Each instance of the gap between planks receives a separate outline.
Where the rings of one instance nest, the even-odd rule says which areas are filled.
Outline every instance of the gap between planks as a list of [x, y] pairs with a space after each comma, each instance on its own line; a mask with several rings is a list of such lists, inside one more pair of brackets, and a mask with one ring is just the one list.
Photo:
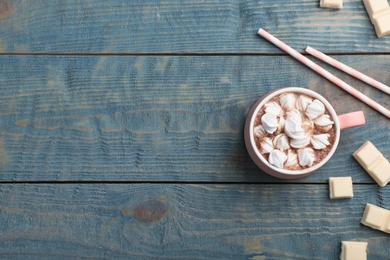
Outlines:
[[[207, 181], [203, 182], [201, 181], [195, 182], [187, 181], [189, 182], [181, 181], [145, 181], [0, 181], [0, 185], [17, 184], [30, 184], [34, 185], [47, 184], [54, 184], [65, 185], [74, 184], [87, 185], [94, 184], [117, 185], [123, 185], [144, 184], [159, 185], [163, 184], [170, 185], [305, 185], [309, 186], [320, 185], [328, 185], [328, 182], [309, 182], [311, 183], [286, 181], [276, 182], [278, 181], [272, 182], [215, 182]], [[369, 186], [378, 185], [375, 183], [353, 183], [353, 185], [362, 186]]]
[[[290, 56], [285, 53], [0, 53], [0, 56], [183, 56], [183, 57], [187, 56], [191, 57], [192, 56]], [[372, 56], [390, 55], [390, 52], [346, 52], [342, 53], [324, 52], [326, 55], [335, 56], [367, 56], [374, 55]], [[311, 55], [303, 51], [300, 51], [301, 54], [305, 56], [311, 57]]]

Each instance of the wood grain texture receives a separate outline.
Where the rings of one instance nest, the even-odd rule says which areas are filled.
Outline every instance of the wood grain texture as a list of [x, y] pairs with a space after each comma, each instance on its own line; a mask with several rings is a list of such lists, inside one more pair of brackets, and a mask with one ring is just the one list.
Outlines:
[[369, 202], [390, 209], [390, 194], [387, 188], [382, 189], [374, 185], [354, 185], [354, 199], [338, 200], [328, 200], [328, 185], [154, 185], [150, 184], [134, 185], [55, 185], [1, 185], [0, 190], [0, 230], [0, 258], [57, 259], [82, 259], [86, 258], [109, 259], [304, 259], [338, 259], [340, 252], [340, 241], [345, 240], [368, 241], [369, 259], [388, 259], [390, 238], [388, 234], [373, 230], [360, 224], [360, 220], [366, 203]]
[[[390, 36], [378, 39], [361, 0], [344, 1], [343, 10], [320, 9], [318, 0], [235, 1], [231, 0], [132, 1], [122, 0], [0, 0], [0, 259], [169, 259], [311, 259], [339, 259], [341, 240], [368, 241], [369, 259], [388, 259], [390, 236], [359, 224], [366, 202], [390, 209], [390, 187], [379, 188], [351, 155], [365, 140], [369, 140], [390, 160], [390, 121], [288, 56], [256, 34], [260, 26], [301, 52], [308, 45], [325, 52], [342, 54], [337, 59], [390, 86]], [[327, 98], [339, 114], [363, 109], [367, 122], [365, 126], [343, 131], [335, 156], [321, 169], [309, 177], [288, 183], [268, 176], [254, 165], [244, 147], [243, 128], [247, 111], [256, 100], [271, 90], [285, 86], [301, 86], [315, 90]], [[328, 177], [353, 176], [354, 199], [328, 200]], [[316, 60], [320, 64], [386, 107], [390, 108], [388, 96]]]
[[[261, 96], [273, 89], [285, 86], [302, 86], [315, 90], [328, 98], [339, 114], [363, 109], [366, 114], [367, 124], [363, 127], [343, 131], [341, 141], [335, 156], [326, 166], [308, 178], [299, 181], [326, 182], [330, 173], [334, 175], [352, 175], [357, 182], [373, 182], [351, 155], [365, 140], [371, 140], [386, 157], [390, 158], [389, 136], [390, 122], [386, 118], [287, 56], [269, 57], [218, 56], [202, 57], [155, 57], [143, 56], [139, 57], [43, 56], [1, 56], [0, 61], [0, 180], [5, 181], [186, 181], [259, 182], [276, 180], [265, 175], [253, 164], [246, 151], [243, 140], [243, 127], [247, 110]], [[370, 64], [367, 74], [389, 85], [390, 56], [339, 56], [342, 61], [363, 71]], [[346, 75], [339, 73], [341, 77], [384, 105], [390, 107], [388, 96]]]
[[345, 1], [343, 10], [332, 10], [319, 8], [319, 0], [238, 1], [232, 0], [225, 1], [217, 0], [156, 1], [94, 0], [85, 1], [81, 0], [62, 1], [58, 0], [47, 1], [13, 0], [0, 0], [0, 53], [201, 53], [281, 53], [278, 49], [255, 35], [260, 26], [302, 52], [308, 44], [325, 52], [341, 53], [346, 52], [390, 52], [390, 36], [378, 39], [361, 0]]

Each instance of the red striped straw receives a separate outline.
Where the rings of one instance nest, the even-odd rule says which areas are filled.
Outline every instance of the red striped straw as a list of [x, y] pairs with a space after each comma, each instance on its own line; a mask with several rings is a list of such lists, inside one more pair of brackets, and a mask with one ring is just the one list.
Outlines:
[[318, 65], [287, 45], [264, 30], [261, 27], [258, 31], [259, 36], [260, 35], [284, 51], [313, 70], [346, 91], [347, 92], [376, 110], [384, 115], [388, 118], [390, 118], [390, 111], [362, 93], [357, 90], [345, 82], [333, 75], [329, 72]]
[[390, 87], [356, 70], [336, 60], [317, 50], [309, 46], [305, 49], [306, 52], [323, 61], [341, 70], [374, 87], [390, 95]]

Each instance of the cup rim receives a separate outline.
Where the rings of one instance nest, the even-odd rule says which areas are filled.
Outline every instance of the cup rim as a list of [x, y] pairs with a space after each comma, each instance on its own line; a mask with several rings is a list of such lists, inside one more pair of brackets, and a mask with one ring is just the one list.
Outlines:
[[[254, 105], [255, 109], [253, 111], [250, 115], [249, 130], [249, 134], [250, 144], [257, 158], [260, 159], [261, 163], [273, 171], [286, 176], [286, 177], [291, 176], [290, 177], [303, 175], [305, 176], [312, 172], [313, 172], [322, 167], [333, 155], [338, 145], [340, 137], [340, 126], [337, 114], [332, 106], [323, 96], [316, 92], [312, 90], [300, 87], [284, 87], [269, 92], [261, 97]], [[336, 127], [334, 144], [332, 148], [324, 159], [320, 162], [311, 167], [301, 170], [295, 170], [281, 169], [271, 165], [259, 151], [257, 148], [254, 138], [254, 122], [257, 114], [264, 104], [274, 97], [281, 94], [285, 93], [288, 92], [301, 93], [312, 97], [318, 99], [323, 103], [330, 114], [334, 122], [335, 127]]]

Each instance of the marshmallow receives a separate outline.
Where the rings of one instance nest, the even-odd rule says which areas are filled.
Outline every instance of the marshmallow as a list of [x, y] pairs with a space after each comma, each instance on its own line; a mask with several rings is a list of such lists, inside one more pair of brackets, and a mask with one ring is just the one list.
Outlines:
[[307, 106], [306, 111], [306, 115], [312, 120], [325, 113], [325, 107], [323, 103], [317, 99], [314, 100], [314, 101]]
[[325, 114], [323, 115], [322, 115], [315, 120], [314, 123], [316, 125], [317, 129], [321, 130], [323, 132], [328, 132], [332, 127], [334, 123], [330, 118], [330, 116]]
[[276, 115], [275, 115], [271, 113], [266, 113], [261, 117], [261, 121], [263, 126], [267, 133], [272, 134], [278, 129], [279, 123], [277, 119]]
[[265, 107], [265, 111], [266, 113], [270, 113], [278, 117], [278, 116], [282, 115], [283, 111], [279, 104], [275, 103], [277, 102], [271, 102], [273, 103], [266, 104]]
[[259, 125], [255, 127], [254, 130], [255, 135], [260, 137], [266, 135], [267, 133], [262, 125]]
[[318, 135], [313, 135], [310, 141], [314, 149], [319, 150], [326, 148], [326, 146], [330, 145], [330, 144], [328, 140], [329, 135], [327, 134], [322, 134]]
[[262, 151], [262, 153], [270, 153], [274, 148], [273, 143], [271, 138], [265, 137], [265, 139], [264, 137], [260, 143]]
[[287, 119], [289, 118], [293, 118], [298, 122], [300, 123], [298, 124], [302, 124], [302, 117], [301, 113], [298, 109], [294, 109], [286, 113], [287, 115]]
[[280, 117], [279, 120], [279, 124], [277, 129], [276, 134], [278, 134], [282, 132], [285, 126], [285, 121], [287, 121], [283, 118], [285, 117]]
[[291, 149], [289, 149], [287, 153], [287, 160], [285, 164], [286, 167], [290, 169], [294, 169], [298, 168], [298, 158], [296, 153]]
[[294, 94], [290, 93], [286, 94], [285, 94], [280, 97], [279, 101], [282, 107], [288, 111], [289, 111], [295, 108], [296, 98]]
[[314, 150], [310, 148], [304, 148], [299, 150], [298, 151], [298, 160], [300, 165], [303, 166], [312, 166], [315, 160]]
[[304, 121], [301, 126], [302, 126], [302, 127], [306, 133], [311, 133], [314, 129], [314, 125], [313, 121]]
[[297, 149], [302, 148], [310, 144], [310, 139], [311, 139], [309, 134], [306, 134], [300, 138], [294, 139], [293, 138], [290, 142], [291, 147], [295, 148]]
[[289, 149], [290, 147], [288, 138], [286, 134], [279, 134], [273, 139], [273, 143], [274, 147], [282, 151]]
[[290, 138], [295, 139], [302, 139], [305, 135], [305, 134], [304, 130], [301, 125], [301, 121], [298, 120], [294, 117], [288, 117], [285, 123], [285, 127], [284, 128], [285, 132]]
[[298, 98], [296, 105], [299, 110], [304, 111], [305, 111], [308, 105], [312, 102], [312, 98], [309, 97], [305, 95], [300, 95]]
[[273, 150], [269, 155], [269, 160], [268, 158], [269, 163], [273, 165], [278, 168], [282, 169], [284, 164], [287, 159], [287, 155], [283, 152], [279, 150]]

